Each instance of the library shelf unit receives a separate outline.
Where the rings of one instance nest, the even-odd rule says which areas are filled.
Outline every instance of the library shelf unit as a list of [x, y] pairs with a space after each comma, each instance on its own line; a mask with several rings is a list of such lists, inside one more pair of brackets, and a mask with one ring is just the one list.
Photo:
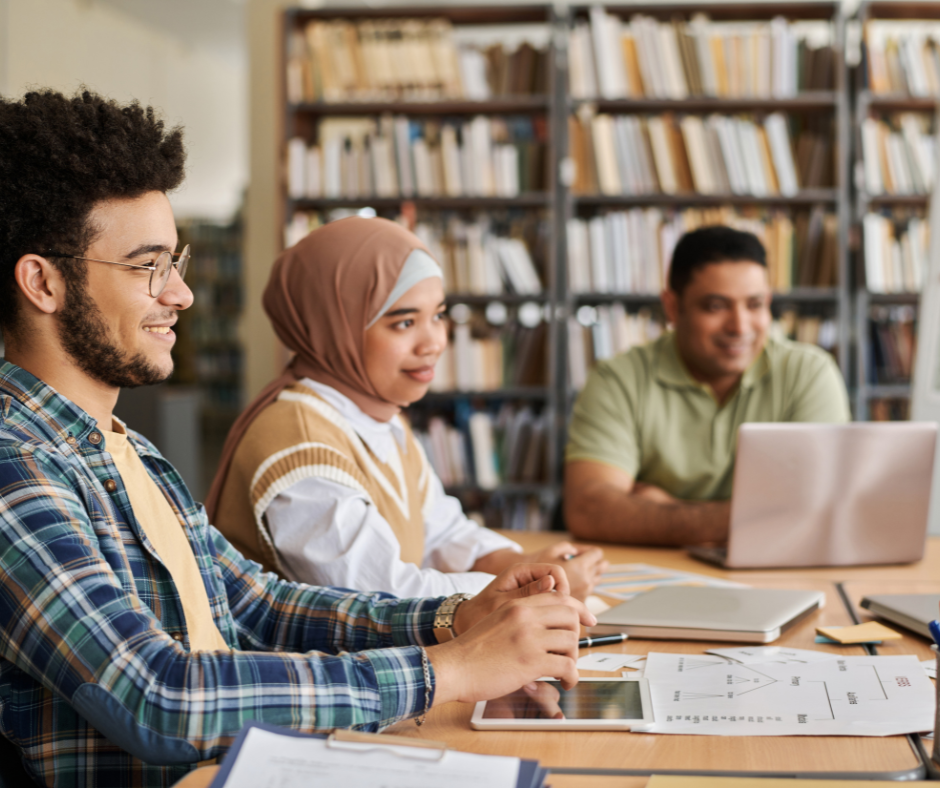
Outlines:
[[[559, 250], [567, 250], [567, 220], [597, 216], [611, 210], [654, 207], [667, 211], [732, 207], [738, 209], [786, 209], [790, 215], [820, 206], [836, 215], [835, 287], [796, 287], [774, 294], [773, 313], [795, 308], [800, 314], [824, 315], [835, 321], [837, 338], [834, 353], [845, 377], [849, 379], [849, 350], [851, 331], [848, 265], [848, 232], [851, 213], [849, 185], [850, 114], [844, 53], [845, 25], [840, 2], [781, 3], [771, 2], [758, 4], [716, 3], [656, 3], [602, 6], [604, 12], [625, 21], [639, 14], [663, 23], [688, 21], [702, 13], [712, 22], [768, 22], [778, 16], [791, 21], [816, 20], [830, 26], [833, 54], [830, 89], [808, 90], [784, 97], [758, 96], [719, 97], [689, 93], [687, 98], [640, 97], [618, 98], [564, 96], [559, 102], [571, 117], [584, 112], [614, 115], [644, 115], [661, 114], [706, 116], [715, 113], [728, 116], [746, 115], [760, 118], [777, 111], [790, 120], [796, 116], [808, 125], [818, 119], [830, 118], [832, 138], [832, 183], [826, 188], [803, 188], [790, 196], [742, 194], [656, 193], [625, 195], [575, 193], [563, 183], [560, 187], [559, 210], [565, 221], [558, 224], [566, 239], [559, 241]], [[574, 315], [587, 306], [623, 305], [629, 315], [643, 309], [659, 314], [659, 293], [635, 294], [575, 292], [568, 286], [569, 270], [563, 257], [558, 266], [559, 291], [564, 294], [564, 315]], [[560, 379], [558, 398], [569, 413], [577, 392], [565, 373]], [[572, 5], [569, 12], [568, 29], [589, 21], [592, 6]], [[570, 49], [559, 52], [565, 85], [569, 85]], [[559, 122], [559, 149], [569, 151], [568, 124]], [[563, 345], [559, 367], [568, 369], [568, 345]], [[559, 435], [561, 445], [565, 439], [563, 430]]]
[[[538, 496], [551, 508], [560, 491], [567, 418], [576, 395], [569, 376], [569, 333], [581, 310], [625, 310], [626, 316], [661, 322], [658, 292], [576, 292], [568, 284], [568, 222], [636, 208], [657, 209], [669, 217], [682, 210], [730, 208], [749, 215], [781, 210], [792, 219], [822, 211], [835, 229], [833, 286], [795, 286], [774, 296], [775, 315], [786, 309], [832, 322], [836, 339], [833, 351], [843, 372], [849, 379], [851, 330], [848, 238], [852, 209], [849, 186], [850, 112], [844, 52], [845, 26], [839, 1], [810, 0], [806, 2], [734, 3], [655, 3], [602, 6], [604, 12], [628, 20], [638, 14], [667, 23], [705, 13], [712, 22], [770, 22], [777, 17], [824, 26], [833, 52], [827, 89], [809, 89], [780, 97], [691, 95], [683, 99], [651, 97], [628, 98], [574, 97], [569, 87], [569, 42], [578, 24], [590, 18], [590, 6], [579, 4], [557, 12], [551, 5], [459, 7], [444, 6], [290, 9], [284, 13], [284, 70], [286, 75], [294, 35], [313, 21], [378, 22], [445, 19], [455, 31], [487, 30], [488, 41], [522, 41], [515, 31], [536, 25], [548, 34], [535, 44], [547, 48], [545, 92], [472, 100], [452, 97], [388, 100], [387, 96], [289, 101], [289, 82], [283, 84], [283, 146], [298, 136], [314, 144], [321, 123], [344, 118], [406, 116], [418, 122], [465, 122], [476, 117], [526, 117], [545, 124], [545, 170], [542, 188], [509, 197], [453, 196], [377, 196], [291, 197], [286, 178], [282, 188], [282, 227], [296, 214], [328, 215], [333, 211], [371, 209], [380, 216], [460, 216], [469, 220], [488, 212], [541, 217], [545, 227], [538, 261], [544, 289], [536, 294], [450, 292], [448, 306], [466, 306], [476, 315], [493, 303], [504, 305], [512, 320], [517, 311], [533, 303], [543, 310], [547, 348], [543, 386], [506, 386], [491, 391], [432, 391], [412, 409], [417, 422], [430, 413], [493, 409], [506, 402], [548, 414], [546, 472], [541, 483], [503, 482], [493, 490], [466, 484], [447, 485], [465, 501], [489, 497]], [[674, 193], [623, 194], [574, 193], [571, 186], [572, 162], [569, 151], [569, 117], [586, 111], [614, 116], [695, 115], [703, 119], [712, 114], [762, 119], [771, 113], [782, 113], [792, 134], [802, 129], [824, 135], [831, 149], [822, 158], [829, 175], [820, 185], [785, 195]]]
[[180, 347], [177, 353], [177, 368], [170, 382], [199, 387], [200, 391], [199, 412], [202, 433], [200, 439], [204, 480], [212, 480], [228, 432], [243, 407], [242, 387], [243, 350], [239, 338], [238, 325], [243, 309], [242, 262], [243, 228], [240, 218], [226, 225], [190, 220], [179, 223], [180, 249], [185, 244], [191, 245], [191, 255], [199, 263], [191, 267], [186, 283], [195, 294], [194, 306], [180, 313]]
[[[282, 138], [285, 148], [293, 137], [316, 143], [321, 124], [344, 118], [407, 118], [410, 124], [463, 124], [480, 117], [503, 119], [508, 124], [521, 117], [544, 128], [543, 157], [532, 177], [541, 184], [537, 190], [526, 191], [525, 182], [514, 196], [481, 196], [468, 189], [459, 195], [413, 191], [399, 196], [360, 195], [291, 197], [287, 182], [282, 185], [282, 227], [298, 213], [329, 217], [368, 208], [384, 218], [410, 217], [442, 228], [451, 216], [470, 222], [494, 212], [504, 219], [502, 227], [517, 227], [521, 216], [537, 228], [539, 249], [529, 247], [542, 283], [542, 292], [517, 293], [506, 287], [500, 294], [448, 290], [447, 306], [471, 309], [473, 327], [486, 320], [486, 309], [501, 304], [506, 331], [515, 327], [520, 310], [536, 308], [545, 317], [545, 358], [534, 365], [545, 371], [542, 385], [505, 385], [496, 389], [431, 391], [408, 411], [416, 427], [426, 426], [431, 415], [442, 415], [451, 423], [480, 410], [493, 413], [504, 404], [545, 414], [549, 422], [544, 478], [533, 482], [505, 481], [498, 484], [445, 483], [448, 493], [459, 496], [467, 509], [490, 507], [490, 513], [519, 499], [537, 498], [545, 513], [541, 526], [546, 528], [560, 483], [556, 415], [554, 376], [559, 332], [552, 318], [552, 304], [557, 300], [555, 276], [556, 258], [554, 162], [559, 158], [555, 146], [556, 59], [553, 49], [558, 20], [550, 4], [449, 7], [443, 6], [360, 8], [287, 9], [284, 14], [283, 74], [287, 74], [291, 53], [296, 51], [296, 34], [313, 22], [340, 22], [358, 25], [403, 26], [418, 20], [428, 23], [446, 19], [457, 42], [495, 44], [503, 40], [517, 44], [527, 41], [546, 52], [542, 90], [534, 71], [529, 91], [506, 95], [495, 89], [489, 98], [470, 99], [452, 95], [387, 95], [332, 96], [339, 100], [289, 101], [290, 85], [283, 83], [284, 124]], [[491, 524], [509, 526], [509, 522], [487, 517]], [[466, 464], [472, 468], [473, 454], [467, 450]], [[394, 151], [400, 173], [400, 151]], [[537, 355], [540, 342], [532, 343]]]
[[912, 291], [876, 292], [869, 289], [866, 268], [866, 248], [861, 227], [866, 215], [872, 213], [889, 214], [899, 222], [914, 216], [928, 217], [929, 195], [921, 193], [869, 193], [865, 179], [861, 129], [865, 119], [909, 113], [933, 116], [938, 107], [938, 96], [917, 96], [902, 92], [874, 91], [870, 83], [869, 64], [870, 57], [867, 24], [876, 21], [897, 22], [928, 20], [940, 27], [940, 2], [891, 2], [862, 0], [854, 18], [862, 30], [862, 59], [855, 72], [854, 109], [855, 131], [853, 142], [855, 165], [853, 219], [859, 239], [852, 282], [855, 344], [854, 407], [856, 420], [868, 420], [875, 417], [873, 411], [881, 400], [891, 418], [909, 418], [911, 382], [883, 381], [878, 379], [874, 333], [879, 320], [893, 321], [892, 313], [900, 317], [900, 323], [908, 322], [913, 312], [915, 325], [921, 293]]

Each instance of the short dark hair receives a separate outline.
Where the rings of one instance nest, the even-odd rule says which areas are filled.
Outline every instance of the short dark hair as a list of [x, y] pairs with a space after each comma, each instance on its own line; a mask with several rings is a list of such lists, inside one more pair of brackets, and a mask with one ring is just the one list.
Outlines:
[[695, 271], [710, 264], [724, 262], [753, 262], [766, 267], [766, 250], [758, 238], [752, 233], [721, 225], [703, 227], [687, 233], [681, 237], [674, 249], [668, 277], [669, 288], [680, 295], [690, 282]]
[[[95, 228], [89, 225], [89, 215], [96, 204], [106, 199], [132, 199], [152, 191], [168, 192], [180, 185], [184, 177], [185, 152], [179, 127], [167, 131], [151, 106], [144, 108], [136, 101], [123, 105], [84, 89], [71, 98], [50, 89], [27, 93], [20, 102], [0, 97], [0, 328], [11, 332], [17, 324], [17, 301], [14, 267], [23, 254], [56, 252], [81, 256], [94, 240]], [[84, 280], [84, 264], [60, 264], [69, 282]]]

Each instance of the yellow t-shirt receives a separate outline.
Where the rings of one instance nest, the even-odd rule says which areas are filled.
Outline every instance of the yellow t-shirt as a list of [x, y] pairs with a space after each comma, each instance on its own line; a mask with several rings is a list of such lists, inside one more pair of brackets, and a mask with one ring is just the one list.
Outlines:
[[192, 651], [230, 650], [212, 616], [207, 593], [191, 546], [180, 521], [164, 495], [148, 473], [140, 458], [118, 422], [114, 422], [115, 431], [103, 431], [107, 449], [124, 483], [134, 514], [171, 576], [181, 600]]

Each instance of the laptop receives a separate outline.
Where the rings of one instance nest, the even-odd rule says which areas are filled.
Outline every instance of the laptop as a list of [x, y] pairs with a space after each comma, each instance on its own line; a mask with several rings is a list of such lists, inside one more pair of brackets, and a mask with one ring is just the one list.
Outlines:
[[816, 424], [802, 423], [748, 423], [739, 429], [727, 548], [691, 548], [691, 556], [730, 568], [755, 568], [869, 565], [910, 563], [922, 558], [925, 546], [937, 428], [935, 423], [899, 422], [891, 423]]
[[928, 627], [929, 621], [940, 619], [940, 594], [887, 594], [863, 597], [861, 606], [877, 617], [883, 618], [915, 632], [933, 641]]
[[664, 586], [638, 595], [600, 614], [596, 626], [589, 628], [591, 634], [627, 633], [631, 638], [673, 639], [767, 643], [774, 641], [788, 628], [805, 616], [824, 605], [826, 595], [819, 591], [785, 589]]

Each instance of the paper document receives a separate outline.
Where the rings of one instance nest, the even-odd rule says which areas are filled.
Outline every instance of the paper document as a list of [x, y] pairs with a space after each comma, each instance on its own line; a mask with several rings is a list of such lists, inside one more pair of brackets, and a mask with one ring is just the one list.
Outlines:
[[936, 671], [936, 667], [937, 663], [936, 659], [930, 659], [921, 662], [926, 674], [930, 678], [935, 679], [937, 678]]
[[438, 788], [445, 785], [449, 788], [476, 788], [482, 784], [490, 788], [516, 788], [519, 778], [520, 759], [508, 757], [475, 755], [453, 751], [349, 742], [330, 742], [325, 738], [301, 737], [287, 735], [259, 727], [253, 727], [247, 732], [232, 768], [224, 780], [224, 788], [309, 788], [313, 786], [342, 786], [346, 788]]
[[934, 688], [915, 656], [848, 656], [806, 664], [770, 662], [743, 664], [710, 655], [652, 653], [648, 655], [644, 676], [649, 682], [655, 722], [649, 732], [660, 733], [721, 735], [831, 735], [884, 736], [932, 730], [934, 722]]
[[744, 664], [767, 662], [791, 663], [806, 663], [830, 660], [840, 658], [840, 654], [812, 650], [789, 648], [777, 646], [757, 646], [753, 647], [710, 649], [706, 653], [727, 658]]
[[636, 663], [645, 661], [645, 655], [620, 654], [605, 652], [598, 652], [581, 656], [575, 665], [580, 670], [586, 670], [616, 672], [621, 670], [625, 667], [632, 667]]
[[641, 593], [663, 586], [675, 586], [747, 587], [743, 584], [723, 580], [713, 577], [663, 568], [644, 564], [623, 564], [610, 566], [594, 589], [594, 593], [621, 600], [627, 600]]

